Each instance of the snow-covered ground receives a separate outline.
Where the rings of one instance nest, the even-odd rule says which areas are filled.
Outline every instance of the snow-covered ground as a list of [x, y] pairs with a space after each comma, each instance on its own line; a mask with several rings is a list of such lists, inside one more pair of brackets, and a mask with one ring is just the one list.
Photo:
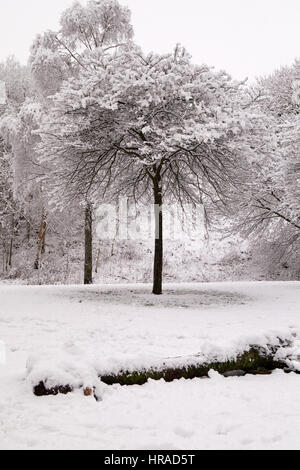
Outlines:
[[251, 343], [266, 344], [279, 336], [292, 338], [300, 333], [300, 283], [224, 283], [167, 285], [164, 297], [151, 296], [149, 286], [33, 287], [2, 285], [0, 289], [0, 339], [6, 346], [6, 362], [0, 366], [0, 448], [7, 449], [79, 449], [186, 449], [233, 448], [237, 449], [300, 448], [300, 413], [299, 394], [300, 376], [276, 371], [270, 376], [250, 376], [226, 379], [213, 372], [211, 379], [180, 380], [169, 384], [151, 381], [142, 387], [101, 387], [102, 401], [97, 402], [91, 397], [84, 397], [81, 389], [64, 396], [36, 398], [32, 392], [32, 381], [44, 374], [50, 377], [90, 380], [94, 370], [98, 373], [159, 364], [166, 360], [200, 353], [204, 357], [226, 357], [235, 355]]

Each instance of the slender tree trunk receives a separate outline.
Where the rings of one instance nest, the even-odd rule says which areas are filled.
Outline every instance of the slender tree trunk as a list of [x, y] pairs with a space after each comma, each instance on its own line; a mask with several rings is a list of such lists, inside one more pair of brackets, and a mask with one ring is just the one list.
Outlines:
[[2, 256], [3, 260], [3, 273], [5, 273], [5, 262], [6, 256], [5, 245], [3, 241], [3, 258]]
[[11, 237], [10, 243], [9, 254], [9, 258], [8, 263], [9, 267], [12, 267], [12, 262], [13, 246], [13, 237]]
[[6, 254], [6, 269], [5, 267], [6, 273], [8, 271], [8, 267], [9, 257], [9, 251], [7, 251]]
[[153, 294], [158, 295], [162, 295], [162, 285], [163, 263], [163, 216], [162, 203], [163, 205], [162, 194], [161, 179], [162, 178], [158, 177], [154, 182], [154, 190], [155, 212], [155, 243], [154, 266], [153, 293]]
[[100, 259], [100, 257], [101, 251], [100, 246], [98, 250], [97, 257], [95, 271], [95, 272], [97, 275], [98, 271]]
[[44, 228], [42, 236], [41, 247], [41, 254], [44, 254], [45, 253], [46, 243], [47, 224], [46, 219], [44, 223]]
[[13, 247], [15, 228], [15, 222], [14, 215], [12, 215], [11, 224], [11, 235], [9, 247], [8, 265], [11, 269], [12, 265]]
[[41, 254], [43, 254], [45, 250], [45, 238], [47, 227], [47, 222], [46, 220], [47, 216], [45, 212], [43, 210], [38, 237], [38, 241], [37, 252], [35, 261], [34, 265], [34, 269], [38, 270], [40, 266], [40, 258]]
[[3, 270], [5, 273], [8, 269], [8, 254], [7, 250], [6, 241], [4, 241], [3, 244]]
[[30, 240], [31, 228], [29, 221], [27, 221], [27, 232], [26, 236], [28, 244], [29, 244]]
[[93, 263], [92, 248], [92, 206], [89, 202], [87, 202], [85, 212], [85, 252], [84, 275], [84, 284], [88, 285], [93, 283], [93, 278], [92, 267]]

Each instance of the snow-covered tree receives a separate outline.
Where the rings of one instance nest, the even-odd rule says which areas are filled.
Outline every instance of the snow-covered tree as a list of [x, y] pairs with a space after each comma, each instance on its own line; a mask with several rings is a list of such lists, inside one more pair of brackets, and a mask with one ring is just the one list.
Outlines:
[[0, 64], [0, 80], [5, 83], [6, 93], [6, 101], [4, 105], [0, 106], [0, 132], [1, 148], [0, 152], [1, 158], [0, 167], [0, 185], [2, 189], [1, 194], [2, 215], [6, 215], [2, 221], [2, 234], [9, 233], [9, 250], [6, 249], [7, 243], [7, 235], [4, 239], [3, 246], [5, 251], [9, 253], [7, 266], [12, 266], [12, 257], [15, 227], [23, 216], [22, 204], [20, 204], [19, 194], [16, 190], [17, 172], [17, 167], [23, 159], [23, 154], [20, 150], [18, 138], [15, 138], [18, 131], [18, 115], [27, 97], [32, 94], [32, 83], [30, 79], [30, 73], [28, 68], [20, 65], [13, 57], [9, 57], [6, 61]]
[[234, 199], [233, 211], [238, 218], [238, 228], [248, 237], [254, 240], [254, 245], [261, 248], [259, 256], [264, 253], [264, 265], [268, 264], [273, 272], [279, 264], [285, 265], [293, 259], [294, 267], [299, 273], [299, 264], [295, 263], [300, 250], [300, 206], [299, 202], [300, 186], [300, 155], [299, 151], [300, 137], [300, 123], [299, 78], [300, 64], [298, 60], [292, 67], [286, 67], [279, 70], [269, 77], [260, 80], [254, 90], [249, 90], [247, 112], [247, 126], [248, 132], [244, 135], [241, 144], [241, 155], [245, 154], [245, 159], [248, 163], [248, 169], [244, 175], [243, 190], [236, 193]]
[[99, 49], [110, 50], [131, 39], [133, 35], [133, 30], [131, 24], [131, 14], [128, 8], [120, 5], [117, 0], [89, 0], [85, 6], [76, 1], [72, 6], [64, 11], [61, 16], [59, 31], [48, 31], [37, 36], [31, 48], [30, 65], [37, 84], [43, 96], [48, 96], [58, 91], [64, 80], [77, 73], [81, 68], [85, 68], [85, 58], [92, 51]]
[[0, 80], [4, 82], [6, 86], [6, 96], [8, 104], [16, 106], [22, 104], [32, 91], [32, 85], [29, 68], [26, 66], [22, 66], [13, 56], [9, 56], [5, 61], [0, 63]]
[[9, 149], [0, 137], [0, 236], [2, 252], [2, 261], [3, 271], [7, 271], [8, 267], [12, 267], [13, 243], [14, 239], [16, 206], [13, 194], [13, 184], [12, 161], [12, 157]]
[[[43, 35], [39, 35], [33, 44], [31, 51], [30, 63], [32, 72], [41, 94], [45, 98], [54, 93], [59, 91], [64, 81], [71, 76], [76, 76], [82, 69], [86, 69], [93, 59], [93, 52], [98, 50], [108, 53], [132, 38], [133, 32], [130, 20], [131, 14], [128, 8], [120, 5], [116, 0], [91, 0], [84, 6], [77, 2], [62, 13], [60, 24], [60, 30], [56, 32], [48, 31]], [[88, 284], [92, 283], [92, 204], [87, 195], [85, 203], [85, 219], [86, 223], [85, 230], [85, 269], [84, 282]], [[48, 104], [46, 99], [44, 105], [46, 113]]]
[[195, 66], [184, 49], [177, 47], [174, 53], [161, 56], [155, 54], [145, 55], [137, 47], [125, 46], [117, 54], [110, 55], [99, 53], [92, 66], [82, 69], [81, 73], [66, 83], [55, 97], [50, 117], [40, 129], [42, 141], [40, 151], [45, 159], [53, 158], [58, 160], [67, 179], [69, 191], [88, 191], [97, 188], [100, 199], [110, 192], [114, 194], [125, 194], [156, 204], [156, 229], [153, 294], [162, 294], [163, 242], [163, 200], [201, 203], [204, 197], [216, 205], [224, 204], [229, 193], [229, 187], [235, 184], [238, 160], [234, 144], [236, 137], [243, 133], [243, 122], [239, 104], [240, 84], [233, 81], [225, 72], [216, 72], [206, 66]]

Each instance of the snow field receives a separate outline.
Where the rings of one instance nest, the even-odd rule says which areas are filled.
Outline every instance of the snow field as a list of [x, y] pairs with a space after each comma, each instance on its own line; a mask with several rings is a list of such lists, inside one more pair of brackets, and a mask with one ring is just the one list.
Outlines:
[[296, 366], [300, 351], [298, 340], [300, 328], [300, 283], [232, 283], [177, 285], [167, 285], [165, 297], [155, 298], [149, 294], [149, 286], [34, 287], [0, 285], [0, 340], [5, 343], [7, 360], [0, 368], [0, 449], [126, 449], [293, 448], [300, 448], [300, 434], [299, 375], [276, 371], [270, 376], [252, 376], [225, 379], [212, 371], [210, 379], [181, 380], [168, 384], [163, 381], [149, 383], [141, 387], [108, 387], [97, 382], [102, 400], [97, 402], [91, 397], [84, 397], [81, 389], [64, 396], [36, 398], [32, 392], [32, 382], [44, 375], [51, 379], [67, 379], [91, 385], [97, 380], [95, 373], [159, 364], [162, 360], [185, 361], [185, 357], [198, 353], [205, 357], [226, 357], [237, 354], [250, 344], [266, 344], [279, 336], [293, 339], [296, 343], [290, 353]]

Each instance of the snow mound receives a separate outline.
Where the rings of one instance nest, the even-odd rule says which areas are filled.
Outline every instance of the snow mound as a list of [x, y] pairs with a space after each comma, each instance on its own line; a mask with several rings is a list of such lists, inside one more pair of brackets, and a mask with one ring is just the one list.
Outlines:
[[286, 348], [283, 348], [279, 349], [277, 353], [276, 352], [275, 360], [281, 360], [285, 361], [288, 367], [292, 370], [298, 372], [300, 372], [300, 339], [298, 338], [294, 338], [294, 340], [291, 346]]
[[[61, 350], [48, 350], [29, 357], [26, 368], [27, 372], [26, 377], [27, 382], [33, 388], [42, 383], [48, 391], [60, 386], [68, 387], [74, 390], [79, 388], [97, 390], [100, 397], [106, 386], [100, 382], [99, 377], [109, 374], [116, 375], [122, 371], [134, 372], [149, 369], [163, 370], [169, 368], [187, 367], [202, 364], [209, 364], [234, 360], [240, 355], [248, 351], [254, 346], [263, 349], [267, 354], [274, 355], [274, 360], [285, 362], [288, 368], [295, 371], [300, 371], [300, 339], [297, 339], [296, 334], [289, 331], [285, 336], [279, 337], [276, 332], [260, 337], [243, 337], [229, 348], [223, 350], [220, 346], [209, 343], [203, 344], [202, 351], [198, 354], [187, 356], [156, 359], [149, 357], [140, 362], [133, 359], [127, 365], [112, 361], [110, 371], [107, 363], [104, 371], [104, 366], [100, 359], [80, 349], [74, 342], [66, 343]], [[210, 378], [217, 380], [224, 378], [212, 369], [208, 374]], [[275, 346], [277, 350], [276, 355], [272, 350]]]
[[70, 343], [65, 345], [63, 349], [54, 351], [48, 350], [41, 353], [29, 356], [26, 367], [27, 372], [26, 377], [27, 381], [34, 387], [42, 381], [48, 389], [54, 388], [58, 385], [68, 385], [74, 389], [83, 387], [91, 389], [99, 384], [98, 374], [87, 355], [74, 344]]

